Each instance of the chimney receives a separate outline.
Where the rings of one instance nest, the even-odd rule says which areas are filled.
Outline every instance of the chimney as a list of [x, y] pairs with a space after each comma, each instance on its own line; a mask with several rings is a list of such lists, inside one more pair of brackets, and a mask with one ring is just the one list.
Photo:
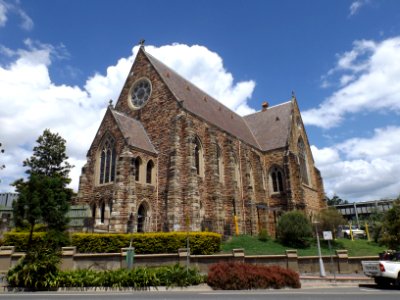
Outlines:
[[269, 105], [269, 103], [265, 101], [262, 103], [262, 111], [266, 111]]

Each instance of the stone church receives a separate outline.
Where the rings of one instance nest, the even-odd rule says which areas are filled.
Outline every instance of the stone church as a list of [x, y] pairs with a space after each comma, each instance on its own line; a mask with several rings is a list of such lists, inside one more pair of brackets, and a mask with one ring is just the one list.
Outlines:
[[324, 192], [322, 179], [319, 170], [315, 167], [309, 143], [295, 95], [289, 101], [271, 107], [264, 101], [261, 111], [242, 117], [232, 111], [145, 51], [142, 45], [130, 70], [115, 107], [110, 103], [99, 128], [87, 153], [87, 162], [82, 169], [76, 203], [89, 205], [91, 209], [93, 231], [104, 232], [213, 231], [226, 235], [241, 234], [256, 234], [264, 228], [273, 237], [278, 218], [283, 212], [296, 209], [304, 210], [311, 219], [324, 205]]

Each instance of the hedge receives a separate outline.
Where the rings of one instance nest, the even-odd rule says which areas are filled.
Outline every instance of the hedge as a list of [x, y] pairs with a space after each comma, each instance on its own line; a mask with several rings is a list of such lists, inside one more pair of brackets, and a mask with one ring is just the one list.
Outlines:
[[265, 266], [242, 263], [231, 263], [222, 262], [211, 265], [208, 273], [207, 284], [214, 289], [231, 290], [238, 290], [261, 289], [273, 288], [278, 289], [287, 287], [296, 288], [300, 288], [301, 284], [297, 273], [290, 269], [286, 269], [279, 266]]
[[[183, 232], [175, 232], [165, 233], [162, 232], [158, 233], [128, 234], [98, 234], [76, 233], [72, 235], [71, 240], [72, 246], [76, 246], [79, 253], [111, 253], [120, 252], [120, 248], [128, 247], [132, 238], [132, 246], [135, 247], [135, 253], [140, 254], [171, 253], [176, 253], [179, 248], [185, 248], [188, 234]], [[216, 233], [206, 232], [189, 232], [189, 246], [192, 254], [212, 254], [220, 251], [221, 235]]]
[[[183, 232], [162, 232], [158, 233], [128, 234], [103, 234], [75, 233], [71, 235], [70, 246], [76, 246], [78, 253], [116, 253], [120, 252], [121, 248], [128, 247], [132, 238], [132, 246], [135, 247], [135, 253], [140, 254], [173, 253], [177, 253], [178, 249], [186, 247], [187, 233]], [[221, 235], [216, 233], [206, 232], [189, 232], [189, 243], [191, 254], [201, 255], [202, 254], [212, 254], [220, 251], [221, 239]], [[23, 232], [10, 232], [5, 234], [3, 244], [9, 246], [15, 246], [17, 252], [26, 251], [28, 241], [29, 233]], [[44, 242], [45, 233], [41, 232], [33, 232], [33, 241], [35, 244]]]
[[[28, 250], [28, 248], [29, 232], [15, 232], [14, 231], [5, 233], [4, 232], [3, 245], [8, 246], [15, 246], [15, 251], [18, 252], [23, 252]], [[32, 238], [32, 240], [34, 244], [43, 243], [44, 241], [45, 236], [45, 232], [34, 232]]]

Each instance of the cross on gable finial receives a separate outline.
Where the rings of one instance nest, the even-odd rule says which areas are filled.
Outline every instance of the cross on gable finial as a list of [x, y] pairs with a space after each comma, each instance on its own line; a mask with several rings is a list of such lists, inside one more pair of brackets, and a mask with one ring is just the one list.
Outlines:
[[140, 48], [144, 47], [145, 39], [140, 39], [139, 43], [140, 47]]
[[294, 98], [295, 100], [296, 96], [295, 93], [292, 89], [292, 93], [290, 94], [292, 94], [292, 98]]

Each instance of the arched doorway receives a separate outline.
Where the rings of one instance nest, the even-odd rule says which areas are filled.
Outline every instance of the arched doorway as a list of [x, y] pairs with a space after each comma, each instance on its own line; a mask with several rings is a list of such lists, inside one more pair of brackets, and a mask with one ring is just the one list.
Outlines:
[[139, 207], [137, 217], [137, 232], [144, 232], [145, 228], [145, 221], [147, 217], [147, 209], [143, 202]]

